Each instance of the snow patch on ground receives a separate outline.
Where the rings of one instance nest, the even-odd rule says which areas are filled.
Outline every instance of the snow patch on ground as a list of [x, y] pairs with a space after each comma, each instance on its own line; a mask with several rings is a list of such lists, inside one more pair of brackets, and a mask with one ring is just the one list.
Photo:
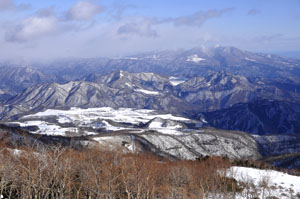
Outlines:
[[102, 136], [104, 137], [99, 137], [93, 138], [94, 140], [100, 144], [100, 145], [110, 149], [116, 149], [116, 146], [119, 150], [121, 145], [121, 144], [125, 142], [128, 143], [125, 147], [127, 147], [128, 150], [132, 150], [132, 147], [130, 138], [125, 136]]
[[139, 58], [135, 57], [127, 57], [123, 59], [134, 60], [139, 60]]
[[137, 89], [134, 91], [139, 92], [150, 95], [159, 95], [159, 92], [155, 91], [151, 91], [143, 89]]
[[155, 121], [151, 122], [151, 124], [149, 126], [149, 128], [161, 128], [162, 126], [162, 122], [156, 121]]
[[165, 125], [163, 121], [155, 120], [153, 122], [152, 120], [148, 127], [150, 129], [155, 130], [160, 133], [165, 134], [177, 135], [181, 135], [183, 133], [178, 130], [183, 128], [182, 127], [182, 126], [178, 124], [171, 125], [166, 124]]
[[176, 86], [180, 84], [185, 82], [185, 79], [184, 79], [177, 77], [170, 77], [169, 79], [170, 83], [174, 86]]
[[159, 55], [153, 55], [152, 57], [153, 59], [157, 59], [161, 56]]
[[258, 62], [254, 59], [250, 59], [252, 58], [245, 57], [245, 60], [254, 62]]
[[[74, 127], [67, 127], [69, 128], [60, 127], [59, 125], [51, 123], [44, 121], [34, 121], [36, 120], [32, 121], [18, 122], [18, 124], [22, 127], [36, 126], [40, 129], [36, 131], [31, 131], [32, 133], [39, 134], [49, 135], [53, 135], [57, 136], [58, 135], [63, 136], [67, 136], [68, 132], [70, 134], [79, 134], [79, 132], [78, 128]], [[85, 135], [91, 135], [96, 134], [93, 132], [84, 132]]]
[[199, 58], [197, 54], [194, 55], [192, 55], [188, 57], [186, 61], [190, 62], [199, 63], [200, 61], [204, 61], [205, 59], [200, 57]]
[[164, 128], [153, 128], [153, 130], [155, 130], [160, 133], [164, 134], [173, 135], [180, 135], [184, 134], [180, 131], [174, 129]]
[[264, 136], [256, 135], [251, 135], [261, 144], [265, 144], [277, 142], [287, 142], [292, 141], [297, 139], [298, 138], [288, 135], [268, 135]]
[[[246, 184], [253, 184], [257, 190], [258, 196], [260, 198], [265, 198], [274, 196], [278, 198], [285, 199], [291, 198], [292, 194], [294, 198], [299, 192], [300, 195], [300, 176], [296, 176], [290, 175], [285, 173], [272, 170], [262, 170], [253, 168], [241, 167], [236, 166], [231, 168], [229, 172], [227, 173], [227, 177], [232, 177], [239, 182]], [[240, 198], [246, 198], [247, 190], [244, 190]], [[266, 188], [262, 185], [265, 184]], [[251, 190], [254, 191], [256, 190]]]
[[126, 83], [124, 84], [131, 88], [133, 87], [133, 85], [129, 83]]
[[122, 70], [120, 70], [120, 77], [121, 79], [124, 75]]

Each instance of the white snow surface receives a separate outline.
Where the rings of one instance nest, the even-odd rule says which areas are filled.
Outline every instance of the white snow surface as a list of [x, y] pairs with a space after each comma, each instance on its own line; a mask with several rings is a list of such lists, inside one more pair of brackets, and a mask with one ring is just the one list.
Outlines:
[[180, 84], [185, 82], [185, 80], [181, 78], [177, 77], [170, 77], [169, 79], [170, 83], [174, 86], [176, 86]]
[[122, 70], [120, 70], [120, 77], [121, 79], [124, 75]]
[[[291, 198], [291, 193], [294, 197], [298, 192], [300, 195], [300, 176], [295, 176], [287, 174], [282, 172], [271, 170], [262, 170], [253, 168], [241, 167], [234, 166], [230, 168], [229, 172], [227, 173], [227, 177], [231, 177], [235, 179], [239, 182], [241, 182], [249, 185], [253, 183], [257, 189], [258, 197], [261, 198], [265, 198], [269, 197], [274, 196], [278, 198], [285, 199]], [[246, 190], [244, 189], [243, 194], [238, 198], [246, 198]], [[262, 187], [263, 181], [267, 185], [265, 189]]]
[[123, 58], [125, 59], [134, 60], [138, 60], [140, 58], [134, 57], [126, 57], [128, 58]]
[[150, 123], [152, 124], [149, 125], [149, 128], [161, 128], [162, 126], [162, 122], [154, 121]]
[[[176, 121], [189, 121], [189, 119], [181, 117], [174, 116], [170, 114], [158, 114], [155, 110], [125, 108], [115, 109], [108, 107], [102, 107], [100, 108], [90, 108], [86, 109], [76, 108], [72, 108], [69, 110], [63, 110], [49, 109], [43, 112], [39, 112], [35, 114], [24, 116], [22, 119], [27, 121], [21, 122], [17, 122], [21, 127], [32, 126], [38, 126], [39, 130], [33, 133], [52, 135], [60, 135], [64, 136], [68, 130], [68, 132], [79, 133], [77, 127], [81, 127], [103, 128], [110, 131], [116, 131], [125, 129], [129, 129], [127, 127], [115, 126], [109, 123], [109, 121], [113, 121], [119, 123], [126, 123], [135, 124], [146, 123], [151, 120], [157, 117]], [[157, 128], [160, 132], [167, 133], [175, 133], [177, 127], [163, 127], [161, 125]], [[43, 118], [49, 117], [53, 116], [57, 117], [57, 123], [50, 123], [46, 121], [43, 121]], [[64, 128], [59, 125], [67, 123], [73, 123], [76, 127], [69, 128]], [[91, 132], [80, 132], [86, 135], [91, 134], [96, 134]]]
[[[32, 133], [46, 134], [51, 135], [63, 135], [71, 136], [86, 135], [95, 133], [97, 135], [90, 137], [101, 145], [106, 145], [112, 148], [120, 145], [125, 141], [129, 143], [125, 146], [128, 150], [132, 150], [132, 139], [126, 133], [138, 134], [143, 139], [138, 141], [146, 140], [146, 144], [149, 143], [162, 151], [168, 154], [185, 159], [196, 159], [200, 154], [205, 155], [227, 156], [231, 158], [250, 157], [254, 157], [257, 155], [256, 150], [256, 143], [252, 138], [248, 139], [244, 138], [240, 140], [240, 136], [232, 134], [230, 137], [216, 136], [215, 132], [210, 130], [200, 131], [193, 129], [186, 129], [185, 124], [194, 122], [189, 119], [168, 114], [160, 114], [153, 110], [125, 108], [115, 109], [106, 107], [100, 108], [90, 108], [86, 109], [76, 108], [72, 108], [69, 110], [59, 110], [49, 109], [45, 111], [22, 117], [19, 123], [22, 126], [38, 126], [39, 130], [33, 131]], [[144, 125], [140, 128], [136, 127], [142, 123], [149, 124], [148, 128]], [[70, 131], [70, 127], [75, 128], [70, 135], [66, 130]], [[249, 146], [237, 149], [241, 144]], [[118, 133], [110, 135], [111, 130]], [[154, 132], [148, 131], [153, 129]]]
[[164, 134], [179, 135], [183, 133], [178, 130], [182, 128], [182, 126], [178, 124], [164, 126], [164, 123], [161, 121], [154, 120], [153, 122], [152, 120], [148, 127], [150, 129], [155, 130], [160, 133]]
[[199, 63], [200, 61], [204, 61], [205, 59], [200, 57], [199, 58], [197, 54], [194, 55], [192, 55], [188, 57], [186, 61], [190, 62]]
[[[55, 135], [66, 136], [67, 131], [68, 132], [77, 134], [79, 133], [77, 128], [76, 127], [72, 127], [64, 128], [59, 126], [59, 125], [51, 123], [44, 121], [36, 120], [32, 120], [34, 121], [17, 122], [13, 122], [18, 124], [22, 127], [34, 126], [38, 126], [39, 130], [31, 132], [34, 133], [38, 134]], [[86, 132], [83, 134], [88, 135], [94, 134], [96, 133], [90, 132]], [[64, 121], [65, 123], [65, 120], [61, 119], [63, 120], [58, 119], [58, 121]]]
[[130, 123], [137, 124], [141, 122], [147, 122], [157, 117], [164, 119], [168, 119], [178, 121], [188, 121], [189, 119], [181, 117], [170, 115], [172, 114], [157, 114], [154, 110], [146, 109], [139, 109], [125, 108], [115, 109], [108, 107], [102, 107], [100, 108], [90, 108], [86, 109], [76, 108], [72, 108], [69, 110], [63, 110], [49, 109], [43, 112], [41, 112], [31, 115], [26, 116], [23, 118], [32, 118], [49, 116], [66, 117], [70, 118], [72, 121], [77, 120], [84, 121], [88, 122], [97, 119], [109, 119], [118, 122], [125, 122]]
[[252, 58], [245, 57], [245, 60], [254, 62], [258, 62], [254, 59], [250, 59]]
[[284, 142], [289, 143], [287, 142], [295, 140], [298, 138], [288, 135], [271, 135], [265, 136], [255, 135], [251, 135], [261, 144], [265, 144], [277, 142]]
[[155, 91], [151, 91], [143, 89], [135, 89], [136, 92], [139, 92], [150, 95], [159, 95], [159, 92]]

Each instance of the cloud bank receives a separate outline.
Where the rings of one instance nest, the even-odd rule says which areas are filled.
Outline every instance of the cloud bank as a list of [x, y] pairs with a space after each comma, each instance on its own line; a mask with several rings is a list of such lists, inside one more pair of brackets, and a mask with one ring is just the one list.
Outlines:
[[78, 1], [67, 13], [67, 19], [72, 20], [89, 20], [96, 16], [97, 14], [101, 13], [104, 9], [102, 6], [85, 1]]
[[20, 11], [28, 9], [31, 7], [30, 4], [21, 4], [17, 5], [13, 0], [0, 0], [0, 12], [7, 11]]
[[213, 18], [221, 17], [224, 14], [230, 12], [234, 10], [234, 8], [224, 8], [226, 9], [216, 10], [216, 9], [205, 11], [199, 11], [193, 14], [185, 16], [183, 16], [175, 18], [170, 18], [166, 20], [164, 21], [174, 23], [174, 25], [183, 26], [196, 26], [200, 27], [201, 26], [207, 21]]
[[[257, 17], [250, 17], [258, 14], [266, 17], [263, 9], [254, 9], [251, 5], [243, 8], [225, 3], [217, 8], [204, 6], [199, 4], [185, 13], [180, 10], [168, 10], [153, 12], [148, 8], [124, 3], [125, 1], [118, 0], [114, 2], [89, 0], [67, 1], [60, 4], [50, 1], [39, 3], [40, 7], [35, 5], [31, 7], [27, 4], [19, 4], [12, 0], [0, 0], [0, 44], [4, 50], [0, 51], [0, 58], [13, 58], [18, 57], [35, 58], [82, 57], [116, 56], [144, 51], [185, 48], [190, 48], [200, 45], [229, 45], [250, 50], [268, 47], [273, 48], [290, 46], [290, 50], [297, 49], [300, 44], [298, 39], [292, 34], [288, 35], [279, 31], [287, 29], [277, 28], [278, 32], [264, 28], [263, 26], [257, 27], [246, 22], [256, 23]], [[169, 0], [169, 6], [175, 2]]]
[[11, 30], [10, 31], [6, 33], [6, 40], [12, 42], [22, 42], [26, 41], [50, 34], [54, 32], [57, 26], [57, 21], [56, 17], [52, 16], [33, 16], [25, 19], [19, 24]]

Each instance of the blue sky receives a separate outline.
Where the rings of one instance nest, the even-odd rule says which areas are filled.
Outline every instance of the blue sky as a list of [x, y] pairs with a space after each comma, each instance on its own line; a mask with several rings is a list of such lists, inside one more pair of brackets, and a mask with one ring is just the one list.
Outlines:
[[210, 46], [220, 45], [227, 46], [234, 46], [246, 50], [261, 52], [287, 52], [300, 51], [300, 0], [190, 0], [103, 0], [54, 0], [48, 1], [34, 0], [30, 1], [18, 0], [0, 0], [0, 59], [22, 59], [27, 60], [50, 59], [69, 57], [85, 57], [118, 56], [146, 51], [170, 49], [191, 48], [203, 45]]

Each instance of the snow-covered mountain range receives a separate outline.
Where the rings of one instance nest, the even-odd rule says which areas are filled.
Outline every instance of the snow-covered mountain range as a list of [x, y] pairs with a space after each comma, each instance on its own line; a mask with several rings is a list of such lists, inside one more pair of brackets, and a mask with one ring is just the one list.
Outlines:
[[[46, 136], [75, 137], [81, 142], [80, 136], [97, 143], [105, 143], [109, 145], [121, 142], [126, 145], [132, 142], [133, 136], [141, 150], [149, 150], [172, 157], [196, 158], [202, 155], [220, 155], [239, 158], [246, 157], [264, 158], [289, 154], [298, 162], [299, 147], [296, 140], [292, 145], [285, 144], [294, 139], [299, 140], [297, 136], [300, 132], [300, 61], [274, 55], [243, 51], [233, 47], [221, 47], [211, 48], [202, 47], [186, 50], [152, 52], [117, 58], [71, 59], [42, 64], [34, 64], [30, 67], [0, 64], [0, 118], [2, 123], [18, 125], [29, 133]], [[121, 120], [117, 117], [107, 116], [115, 113], [128, 119]], [[289, 166], [290, 164], [277, 157], [276, 161]], [[271, 139], [267, 136], [273, 136], [277, 139]], [[254, 137], [245, 133], [256, 135]], [[107, 134], [114, 132], [112, 136]], [[282, 136], [288, 136], [282, 140]], [[278, 149], [282, 144], [283, 148]]]

